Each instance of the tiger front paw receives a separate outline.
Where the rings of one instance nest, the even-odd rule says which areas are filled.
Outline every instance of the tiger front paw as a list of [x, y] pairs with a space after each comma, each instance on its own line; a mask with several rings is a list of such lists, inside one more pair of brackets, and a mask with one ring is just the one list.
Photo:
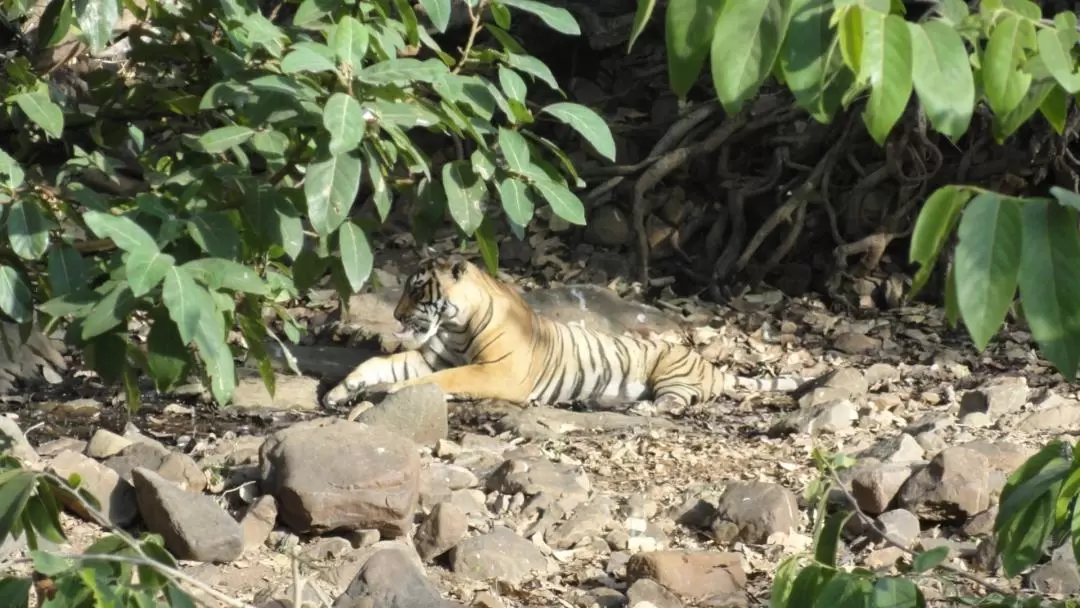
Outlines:
[[370, 388], [365, 384], [347, 378], [336, 385], [325, 394], [322, 400], [324, 407], [332, 408], [346, 404], [367, 391]]

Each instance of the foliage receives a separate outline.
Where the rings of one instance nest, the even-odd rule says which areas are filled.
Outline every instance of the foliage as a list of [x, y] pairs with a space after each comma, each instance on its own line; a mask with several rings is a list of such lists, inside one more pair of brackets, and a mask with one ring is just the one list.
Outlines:
[[[984, 103], [992, 117], [992, 136], [1000, 144], [1039, 114], [1058, 135], [1064, 133], [1068, 113], [1079, 90], [1077, 14], [1067, 10], [1044, 20], [1040, 4], [1027, 0], [983, 0], [973, 12], [963, 0], [942, 0], [917, 17], [906, 14], [908, 4], [893, 0], [763, 0], [759, 2], [725, 2], [721, 0], [671, 0], [664, 15], [671, 90], [685, 99], [709, 57], [715, 94], [728, 113], [742, 112], [770, 76], [788, 86], [797, 104], [819, 122], [829, 123], [840, 110], [865, 97], [860, 116], [875, 142], [882, 145], [913, 101], [932, 129], [956, 143], [967, 132], [977, 107]], [[1080, 194], [1054, 186], [1050, 197], [1007, 196], [971, 186], [949, 184], [932, 193], [919, 214], [910, 243], [910, 258], [921, 265], [908, 296], [913, 298], [925, 284], [954, 227], [959, 229], [956, 256], [946, 276], [946, 307], [951, 325], [962, 319], [977, 348], [983, 350], [1001, 326], [1019, 288], [1023, 314], [1040, 349], [1068, 380], [1074, 381], [1080, 357], [1080, 236], [1076, 233]], [[657, 2], [639, 0], [630, 47], [647, 25]]]
[[[877, 526], [873, 519], [858, 510], [854, 497], [842, 489], [837, 472], [854, 465], [854, 459], [844, 454], [828, 455], [815, 448], [812, 458], [822, 475], [807, 487], [804, 498], [813, 506], [814, 542], [812, 555], [793, 554], [783, 561], [775, 573], [769, 604], [774, 608], [814, 607], [827, 608], [867, 607], [914, 608], [928, 606], [927, 601], [917, 583], [919, 578], [935, 576], [947, 581], [962, 578], [988, 592], [982, 598], [961, 594], [951, 598], [950, 604], [1002, 608], [1036, 608], [1042, 606], [1074, 607], [1076, 601], [1053, 602], [1034, 595], [1024, 597], [1012, 594], [948, 564], [949, 548], [943, 546], [920, 552], [911, 551], [877, 528], [887, 543], [906, 552], [907, 559], [900, 576], [883, 576], [864, 567], [845, 568], [836, 562], [844, 525], [853, 514], [869, 525]], [[1033, 456], [1009, 477], [1001, 496], [999, 510], [994, 526], [996, 545], [1006, 576], [1013, 577], [1039, 562], [1049, 546], [1068, 539], [1080, 559], [1080, 528], [1073, 522], [1080, 522], [1080, 453], [1064, 442], [1055, 441]], [[828, 513], [830, 493], [841, 490], [851, 509]]]
[[[35, 41], [23, 41], [41, 52], [73, 36], [97, 53], [107, 45], [124, 8], [138, 23], [128, 31], [131, 50], [122, 72], [103, 63], [84, 77], [88, 88], [83, 95], [62, 88], [24, 54], [5, 63], [0, 120], [0, 202], [6, 243], [0, 250], [0, 312], [27, 328], [38, 315], [48, 328], [61, 322], [69, 344], [83, 348], [89, 365], [108, 383], [123, 383], [130, 407], [138, 407], [138, 374], [148, 373], [158, 390], [167, 391], [195, 372], [208, 381], [217, 404], [228, 403], [236, 384], [234, 358], [245, 350], [255, 359], [271, 394], [275, 384], [265, 340], [282, 341], [264, 316], [277, 316], [289, 341], [298, 340], [300, 328], [283, 305], [329, 272], [344, 297], [362, 288], [374, 267], [370, 236], [400, 201], [412, 206], [414, 235], [423, 242], [449, 213], [463, 237], [480, 239], [486, 251], [497, 255], [491, 223], [503, 216], [520, 237], [541, 202], [569, 223], [584, 224], [584, 206], [571, 189], [580, 183], [570, 159], [537, 128], [560, 123], [579, 133], [599, 155], [614, 159], [614, 141], [604, 121], [587, 107], [557, 100], [562, 93], [551, 71], [509, 35], [512, 20], [529, 13], [560, 34], [578, 35], [578, 25], [567, 11], [530, 0], [483, 0], [471, 4], [468, 38], [456, 61], [431, 36], [448, 28], [451, 0], [424, 0], [425, 18], [404, 1], [307, 0], [266, 14], [248, 0], [200, 0], [176, 3], [151, 0], [142, 7], [118, 0], [50, 0]], [[131, 340], [126, 321], [135, 315], [152, 321], [145, 349]], [[457, 158], [440, 161], [421, 145], [434, 134]], [[20, 0], [0, 0], [8, 21], [22, 18], [29, 4]], [[492, 196], [501, 199], [501, 210], [486, 203]], [[228, 339], [235, 325], [243, 339]], [[556, 99], [541, 106], [531, 99]]]
[[147, 534], [139, 541], [121, 532], [105, 535], [80, 554], [66, 555], [42, 547], [41, 540], [56, 544], [67, 541], [59, 520], [60, 504], [75, 504], [101, 522], [105, 521], [96, 498], [80, 486], [81, 480], [75, 473], [66, 481], [51, 474], [25, 469], [13, 456], [1, 455], [0, 460], [0, 545], [8, 538], [25, 538], [32, 562], [34, 577], [7, 575], [0, 579], [0, 605], [13, 608], [28, 607], [31, 587], [37, 585], [41, 606], [48, 608], [77, 607], [143, 608], [152, 606], [191, 607], [195, 604], [176, 576], [177, 563], [165, 548], [159, 535]]

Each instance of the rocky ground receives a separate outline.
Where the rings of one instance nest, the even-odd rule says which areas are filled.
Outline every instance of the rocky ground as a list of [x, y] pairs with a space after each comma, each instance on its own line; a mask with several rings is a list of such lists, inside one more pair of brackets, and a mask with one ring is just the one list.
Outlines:
[[[912, 550], [948, 545], [952, 565], [1007, 588], [1033, 588], [1053, 596], [1080, 592], [1080, 577], [1070, 549], [1060, 550], [1020, 580], [1001, 580], [988, 535], [1004, 478], [1048, 440], [1080, 433], [1080, 404], [1074, 391], [1036, 355], [1027, 332], [1008, 329], [981, 355], [931, 307], [915, 306], [877, 311], [869, 297], [838, 314], [814, 298], [791, 299], [773, 291], [744, 295], [721, 307], [690, 300], [664, 299], [663, 311], [632, 302], [634, 291], [615, 281], [611, 286], [529, 288], [529, 300], [545, 313], [618, 331], [653, 331], [693, 341], [706, 356], [744, 375], [791, 374], [822, 378], [822, 383], [801, 395], [755, 395], [656, 416], [641, 407], [620, 411], [447, 402], [437, 390], [422, 386], [336, 413], [317, 406], [318, 377], [281, 373], [273, 400], [254, 375], [244, 379], [232, 411], [214, 415], [198, 405], [200, 394], [150, 402], [125, 428], [107, 429], [112, 409], [87, 373], [66, 373], [84, 383], [80, 399], [24, 403], [0, 420], [0, 430], [17, 438], [15, 453], [27, 463], [65, 476], [78, 472], [116, 526], [161, 533], [187, 573], [233, 599], [260, 606], [287, 606], [297, 582], [312, 605], [425, 607], [430, 606], [764, 606], [775, 567], [785, 556], [810, 548], [812, 531], [804, 491], [819, 476], [810, 457], [813, 447], [855, 455], [859, 464], [842, 478], [861, 509]], [[390, 344], [395, 286], [407, 266], [380, 269], [380, 290], [355, 296], [345, 311], [316, 297], [305, 314], [309, 327], [325, 327], [296, 352], [302, 368], [340, 374], [365, 351], [324, 344], [329, 333]], [[890, 571], [910, 557], [854, 522], [846, 529], [841, 563]], [[73, 549], [83, 549], [102, 533], [72, 510], [62, 518]], [[930, 599], [979, 591], [927, 577], [919, 581]], [[21, 542], [0, 546], [0, 569], [26, 568]], [[556, 273], [570, 283], [596, 282], [595, 267]]]

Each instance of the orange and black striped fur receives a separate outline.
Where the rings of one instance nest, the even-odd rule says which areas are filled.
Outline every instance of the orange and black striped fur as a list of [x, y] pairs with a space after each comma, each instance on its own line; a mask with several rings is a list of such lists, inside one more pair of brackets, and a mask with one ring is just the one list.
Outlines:
[[669, 407], [708, 401], [738, 390], [788, 391], [796, 389], [804, 380], [791, 378], [763, 380], [734, 376], [721, 370], [687, 346], [639, 337], [614, 335], [551, 320], [535, 313], [517, 292], [467, 261], [427, 260], [406, 281], [394, 315], [414, 340], [409, 350], [363, 362], [324, 396], [325, 405], [339, 405], [374, 387], [393, 393], [407, 386], [434, 382], [451, 398], [500, 399], [518, 403], [558, 404], [579, 401], [630, 402], [650, 398], [658, 405]]

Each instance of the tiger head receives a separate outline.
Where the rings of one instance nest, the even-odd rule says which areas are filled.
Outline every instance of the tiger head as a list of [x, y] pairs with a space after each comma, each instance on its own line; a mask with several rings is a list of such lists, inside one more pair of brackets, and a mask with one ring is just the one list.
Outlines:
[[394, 310], [394, 318], [404, 326], [405, 331], [398, 335], [403, 341], [424, 344], [434, 336], [445, 322], [452, 321], [462, 314], [470, 287], [466, 285], [468, 276], [475, 268], [467, 261], [460, 259], [429, 258], [421, 261], [416, 271], [406, 279], [401, 296]]

